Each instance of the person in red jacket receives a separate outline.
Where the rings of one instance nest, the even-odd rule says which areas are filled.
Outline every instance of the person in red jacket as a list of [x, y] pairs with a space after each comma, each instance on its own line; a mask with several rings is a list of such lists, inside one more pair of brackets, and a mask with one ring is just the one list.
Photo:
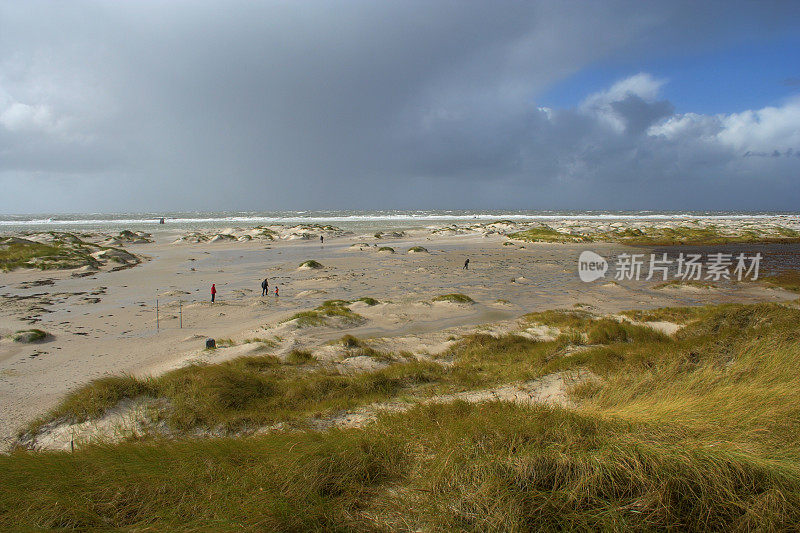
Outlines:
[[215, 300], [215, 296], [217, 292], [217, 291], [215, 287], [215, 284], [212, 284], [211, 291], [211, 301], [213, 304]]

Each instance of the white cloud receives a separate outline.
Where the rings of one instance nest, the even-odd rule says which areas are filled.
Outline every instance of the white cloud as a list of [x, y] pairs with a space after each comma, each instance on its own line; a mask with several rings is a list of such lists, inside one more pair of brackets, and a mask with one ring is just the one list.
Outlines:
[[37, 131], [53, 132], [58, 128], [58, 123], [53, 117], [52, 111], [48, 106], [42, 105], [29, 105], [18, 102], [13, 102], [0, 112], [0, 124], [8, 130], [14, 132]]
[[682, 137], [692, 137], [707, 140], [711, 140], [716, 137], [722, 127], [718, 117], [693, 113], [682, 114], [674, 115], [663, 121], [650, 127], [647, 132], [650, 136], [662, 136], [667, 139], [676, 139]]
[[638, 73], [614, 83], [609, 89], [592, 94], [585, 98], [580, 105], [580, 109], [587, 110], [608, 109], [612, 103], [622, 101], [631, 96], [636, 96], [647, 102], [651, 102], [658, 98], [660, 91], [666, 80], [658, 79], [647, 73]]
[[759, 110], [743, 112], [720, 117], [720, 121], [722, 129], [717, 136], [720, 142], [730, 145], [738, 150], [783, 151], [800, 148], [800, 97], [780, 107], [767, 107]]
[[594, 115], [600, 119], [602, 123], [618, 133], [622, 133], [628, 128], [629, 124], [621, 107], [624, 102], [643, 104], [651, 104], [657, 99], [661, 88], [664, 84], [665, 80], [655, 78], [647, 73], [639, 73], [614, 83], [608, 90], [594, 93], [585, 98], [580, 104], [578, 108], [581, 112]]
[[660, 124], [651, 126], [647, 133], [652, 136], [661, 136], [672, 141], [701, 142], [731, 149], [738, 155], [748, 152], [769, 153], [793, 151], [800, 149], [800, 98], [795, 98], [778, 107], [772, 107], [729, 114], [705, 115], [690, 113], [672, 116]]

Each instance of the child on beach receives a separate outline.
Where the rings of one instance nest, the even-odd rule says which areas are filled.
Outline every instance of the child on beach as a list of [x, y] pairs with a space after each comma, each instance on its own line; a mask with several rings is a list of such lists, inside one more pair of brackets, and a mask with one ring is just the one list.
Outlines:
[[275, 286], [275, 288], [274, 293], [276, 297], [280, 295], [279, 294], [278, 286]]
[[211, 292], [211, 301], [213, 304], [215, 300], [215, 296], [217, 292], [217, 291], [215, 287], [215, 284], [212, 283]]

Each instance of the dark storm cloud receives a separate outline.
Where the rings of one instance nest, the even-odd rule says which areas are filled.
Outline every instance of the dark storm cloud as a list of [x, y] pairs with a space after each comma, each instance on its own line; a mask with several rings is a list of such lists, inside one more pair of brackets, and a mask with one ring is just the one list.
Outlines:
[[[11, 192], [3, 197], [0, 210], [207, 209], [458, 207], [596, 207], [640, 200], [652, 207], [680, 207], [681, 197], [666, 182], [694, 181], [710, 207], [724, 207], [712, 190], [723, 180], [739, 192], [722, 195], [729, 201], [750, 200], [751, 180], [762, 179], [761, 199], [796, 191], [797, 159], [775, 162], [741, 157], [747, 151], [797, 150], [800, 146], [782, 146], [793, 107], [772, 120], [775, 131], [748, 137], [740, 128], [763, 129], [758, 122], [711, 117], [675, 116], [673, 106], [660, 96], [661, 82], [644, 75], [630, 77], [571, 110], [537, 109], [535, 97], [558, 80], [588, 65], [611, 58], [682, 52], [780, 28], [798, 11], [792, 4], [719, 3], [635, 2], [68, 2], [5, 2], [0, 9], [0, 186]], [[34, 192], [42, 186], [57, 193], [44, 200]]]

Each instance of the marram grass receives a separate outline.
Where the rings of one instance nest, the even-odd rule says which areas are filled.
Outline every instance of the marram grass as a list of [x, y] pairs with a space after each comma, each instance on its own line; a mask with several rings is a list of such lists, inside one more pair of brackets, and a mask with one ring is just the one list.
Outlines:
[[[793, 530], [800, 521], [800, 313], [795, 307], [760, 304], [701, 307], [688, 312], [666, 309], [630, 314], [639, 319], [679, 319], [685, 326], [673, 337], [646, 332], [637, 325], [616, 326], [582, 311], [529, 314], [528, 320], [558, 328], [562, 334], [556, 341], [542, 342], [515, 336], [472, 335], [459, 340], [441, 358], [453, 364], [396, 363], [380, 371], [342, 377], [284, 364], [272, 357], [244, 358], [223, 364], [192, 367], [145, 382], [128, 377], [96, 383], [64, 401], [60, 416], [97, 413], [125, 396], [146, 395], [166, 397], [181, 410], [195, 410], [195, 427], [262, 416], [264, 421], [427, 391], [479, 388], [565, 370], [586, 369], [597, 377], [572, 386], [573, 410], [505, 403], [428, 405], [383, 417], [363, 429], [282, 432], [246, 438], [157, 440], [80, 447], [74, 454], [19, 452], [0, 458], [0, 529], [261, 530], [539, 531], [544, 530], [679, 531]], [[579, 336], [589, 345], [574, 346]]]

